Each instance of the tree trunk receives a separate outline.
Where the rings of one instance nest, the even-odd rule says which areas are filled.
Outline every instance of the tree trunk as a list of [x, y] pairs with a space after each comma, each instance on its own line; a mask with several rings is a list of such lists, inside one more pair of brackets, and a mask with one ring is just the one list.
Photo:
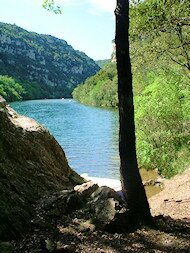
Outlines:
[[147, 199], [138, 168], [137, 160], [136, 155], [135, 132], [134, 115], [133, 92], [132, 85], [132, 78], [131, 65], [129, 53], [129, 41], [128, 37], [129, 21], [129, 0], [117, 0], [117, 6], [115, 11], [116, 17], [116, 35], [115, 39], [116, 45], [117, 69], [118, 73], [118, 87], [119, 109], [119, 119], [120, 123], [119, 138], [120, 168], [121, 181], [122, 185], [122, 189], [125, 195], [129, 212], [130, 222], [138, 222], [148, 223], [152, 220], [150, 212], [149, 205]]

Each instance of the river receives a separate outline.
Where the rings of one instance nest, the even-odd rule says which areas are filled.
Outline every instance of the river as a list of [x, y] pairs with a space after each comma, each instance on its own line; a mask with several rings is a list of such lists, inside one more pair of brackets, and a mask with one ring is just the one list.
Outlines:
[[[87, 106], [79, 103], [72, 99], [46, 99], [44, 100], [31, 100], [11, 103], [11, 105], [18, 113], [34, 119], [47, 128], [56, 139], [65, 151], [70, 167], [72, 168], [80, 174], [86, 173], [91, 177], [95, 177], [115, 179], [120, 179], [119, 170], [120, 162], [119, 164], [118, 139], [119, 119], [117, 110], [106, 109]], [[143, 180], [155, 180], [158, 176], [157, 171], [147, 171], [141, 168], [140, 172]], [[145, 188], [148, 198], [156, 194], [163, 189], [159, 187], [150, 185]]]
[[34, 100], [10, 103], [11, 105], [18, 113], [32, 118], [47, 128], [56, 139], [65, 151], [70, 166], [80, 174], [87, 173], [93, 177], [104, 177], [108, 178], [119, 179], [119, 168], [118, 145], [118, 114], [117, 110], [110, 110], [82, 105], [72, 99], [47, 99], [43, 100]]

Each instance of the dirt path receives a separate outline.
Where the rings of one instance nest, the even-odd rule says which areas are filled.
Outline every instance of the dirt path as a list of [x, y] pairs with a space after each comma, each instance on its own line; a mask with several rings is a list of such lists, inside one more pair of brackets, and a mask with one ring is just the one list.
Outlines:
[[169, 216], [174, 219], [186, 220], [186, 221], [190, 223], [190, 169], [187, 169], [182, 175], [178, 175], [173, 178], [174, 179], [166, 180], [164, 184], [165, 185], [165, 189], [158, 194], [149, 199], [149, 201], [151, 209], [153, 216], [160, 215]]

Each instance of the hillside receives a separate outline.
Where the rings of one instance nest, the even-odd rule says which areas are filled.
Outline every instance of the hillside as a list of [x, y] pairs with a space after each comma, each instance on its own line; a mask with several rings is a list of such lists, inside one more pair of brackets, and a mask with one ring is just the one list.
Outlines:
[[[23, 89], [20, 93], [21, 98], [26, 99], [51, 98], [71, 97], [71, 93], [76, 86], [90, 76], [94, 75], [100, 68], [94, 61], [82, 52], [75, 50], [64, 40], [59, 39], [49, 35], [42, 35], [27, 31], [15, 25], [0, 23], [0, 75], [12, 77], [14, 82], [19, 84]], [[7, 100], [13, 100], [6, 96], [6, 88], [0, 80], [0, 92]]]
[[116, 64], [114, 63], [109, 63], [95, 75], [89, 78], [81, 85], [76, 88], [72, 93], [74, 98], [80, 102], [86, 104], [95, 106], [110, 107], [117, 107], [118, 102], [117, 87], [117, 75]]

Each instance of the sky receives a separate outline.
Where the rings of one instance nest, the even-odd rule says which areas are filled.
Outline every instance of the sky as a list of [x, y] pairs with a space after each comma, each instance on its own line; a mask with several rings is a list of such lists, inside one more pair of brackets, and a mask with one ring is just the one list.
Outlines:
[[43, 34], [49, 34], [65, 40], [75, 49], [82, 51], [95, 60], [108, 59], [111, 57], [112, 49], [112, 39], [114, 38], [115, 30], [115, 22], [114, 11], [116, 4], [116, 0], [60, 0], [54, 1], [62, 7], [62, 15], [57, 15], [47, 11], [42, 8], [42, 4], [43, 0], [0, 0], [0, 22], [15, 24], [27, 30]]

